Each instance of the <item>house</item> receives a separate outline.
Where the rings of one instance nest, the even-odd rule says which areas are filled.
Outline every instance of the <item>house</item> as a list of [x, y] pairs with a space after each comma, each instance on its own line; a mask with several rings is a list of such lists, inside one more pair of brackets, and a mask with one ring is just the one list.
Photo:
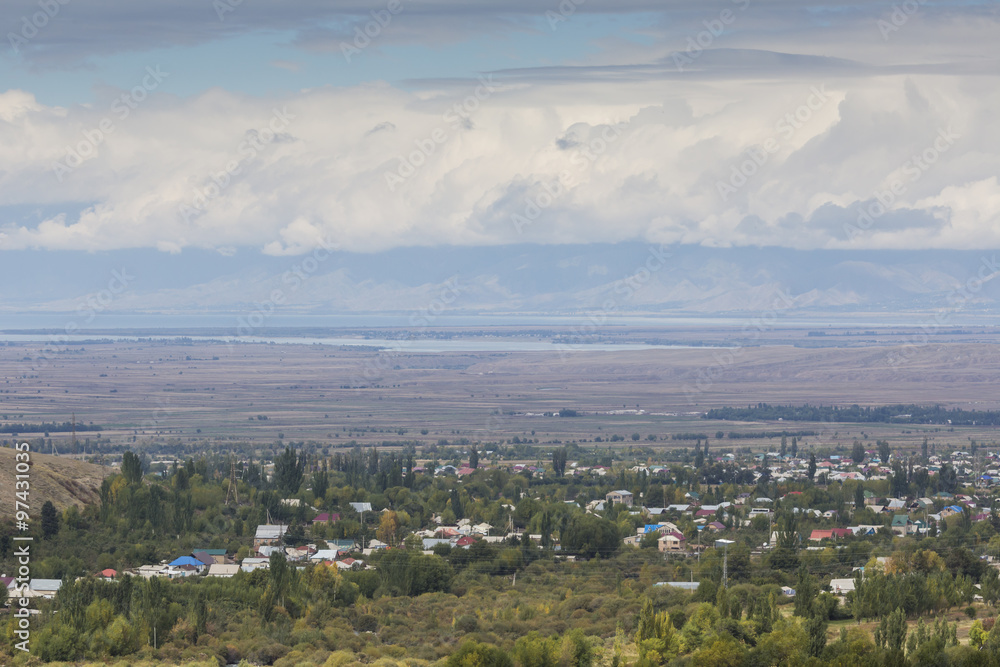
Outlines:
[[365, 565], [363, 561], [350, 558], [346, 558], [340, 561], [336, 561], [336, 567], [340, 570], [357, 570], [364, 569]]
[[197, 553], [203, 553], [207, 555], [211, 558], [213, 563], [224, 564], [227, 562], [227, 553], [226, 549], [195, 549], [191, 555], [197, 558]]
[[117, 572], [113, 569], [109, 568], [101, 571], [99, 575], [101, 578], [107, 581], [113, 581], [117, 575]]
[[14, 588], [10, 594], [10, 598], [26, 598], [41, 597], [47, 599], [51, 599], [55, 597], [63, 581], [56, 579], [31, 579], [28, 584], [18, 588]]
[[207, 564], [202, 561], [190, 556], [182, 556], [169, 563], [169, 567], [188, 571], [193, 570], [198, 573], [207, 568]]
[[835, 528], [825, 530], [819, 529], [813, 530], [809, 538], [812, 541], [820, 541], [824, 539], [841, 539], [853, 535], [855, 532], [848, 528]]
[[264, 524], [257, 527], [253, 543], [253, 547], [257, 549], [262, 546], [274, 546], [280, 543], [281, 540], [286, 532], [288, 527], [284, 525], [276, 525]]
[[202, 551], [192, 553], [192, 557], [199, 562], [205, 567], [210, 566], [216, 562], [210, 555]]
[[457, 539], [454, 546], [459, 548], [468, 549], [472, 545], [476, 543], [476, 540], [470, 536], [463, 536]]
[[707, 524], [706, 528], [715, 532], [720, 532], [726, 529], [725, 525], [717, 521], [714, 521]]
[[612, 504], [624, 504], [629, 507], [633, 506], [633, 494], [626, 490], [616, 490], [609, 492], [606, 496], [606, 501]]
[[678, 532], [668, 532], [661, 537], [658, 541], [658, 550], [661, 552], [676, 552], [685, 550], [686, 538]]
[[795, 597], [795, 590], [787, 586], [781, 586], [781, 593], [787, 597]]
[[352, 551], [356, 549], [356, 545], [353, 539], [328, 539], [326, 541], [328, 548], [335, 548], [341, 551]]
[[894, 534], [901, 536], [905, 536], [913, 532], [912, 524], [907, 515], [894, 515], [891, 524], [891, 529]]
[[370, 503], [366, 502], [351, 502], [350, 505], [355, 511], [359, 513], [368, 512], [372, 512], [372, 507]]
[[209, 566], [207, 576], [211, 577], [226, 578], [230, 578], [240, 571], [240, 566], [235, 564], [222, 564], [214, 563]]
[[835, 595], [846, 596], [847, 593], [855, 590], [855, 580], [852, 578], [846, 578], [842, 579], [832, 579], [830, 583], [831, 590]]
[[335, 560], [340, 552], [336, 549], [321, 549], [309, 556], [309, 561], [315, 563], [330, 560]]
[[240, 567], [244, 572], [251, 572], [257, 569], [269, 569], [269, 558], [248, 557], [241, 562]]
[[313, 519], [312, 524], [314, 525], [322, 523], [337, 523], [340, 519], [339, 513], [328, 513], [324, 512], [324, 513], [319, 514]]

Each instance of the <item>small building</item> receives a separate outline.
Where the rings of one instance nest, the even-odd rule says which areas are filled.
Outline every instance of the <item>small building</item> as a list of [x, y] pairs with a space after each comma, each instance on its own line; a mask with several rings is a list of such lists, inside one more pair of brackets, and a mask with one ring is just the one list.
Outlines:
[[616, 490], [609, 492], [606, 496], [606, 501], [612, 504], [624, 504], [629, 507], [633, 506], [633, 494], [626, 490]]
[[686, 542], [686, 538], [678, 532], [672, 532], [665, 533], [658, 541], [658, 550], [661, 552], [677, 552], [685, 550]]
[[892, 520], [891, 529], [893, 533], [899, 536], [905, 536], [913, 533], [912, 524], [907, 515], [894, 515]]
[[225, 564], [227, 561], [227, 551], [224, 549], [203, 549], [199, 548], [194, 550], [191, 555], [197, 558], [199, 553], [203, 553], [211, 558], [212, 563]]
[[273, 546], [278, 545], [286, 532], [288, 527], [284, 525], [276, 525], [264, 524], [257, 527], [253, 544], [254, 548], [257, 549], [262, 546]]
[[209, 566], [207, 576], [211, 577], [226, 578], [230, 578], [240, 571], [240, 566], [235, 564], [222, 564], [214, 563]]
[[329, 513], [325, 512], [319, 514], [312, 520], [312, 524], [314, 525], [322, 523], [329, 523], [333, 524], [338, 522], [340, 519], [339, 513]]

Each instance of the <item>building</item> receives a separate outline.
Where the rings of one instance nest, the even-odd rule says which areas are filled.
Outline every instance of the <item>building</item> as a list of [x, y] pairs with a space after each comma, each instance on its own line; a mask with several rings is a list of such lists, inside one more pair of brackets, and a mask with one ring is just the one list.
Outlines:
[[679, 552], [685, 550], [686, 542], [686, 538], [678, 532], [668, 532], [661, 537], [658, 541], [658, 550], [661, 552]]
[[258, 526], [255, 535], [253, 545], [255, 550], [262, 546], [273, 546], [278, 545], [287, 530], [287, 526], [281, 525], [276, 525], [264, 524]]
[[612, 504], [624, 504], [629, 507], [633, 506], [633, 494], [626, 490], [616, 490], [608, 493], [606, 496], [606, 501]]

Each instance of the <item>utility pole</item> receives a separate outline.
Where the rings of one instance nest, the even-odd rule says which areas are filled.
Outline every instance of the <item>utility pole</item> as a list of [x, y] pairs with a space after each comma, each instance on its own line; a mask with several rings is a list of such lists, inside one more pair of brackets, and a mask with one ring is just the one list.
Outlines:
[[728, 561], [728, 543], [724, 545], [724, 554], [723, 577], [723, 585], [725, 589], [728, 589], [727, 569]]

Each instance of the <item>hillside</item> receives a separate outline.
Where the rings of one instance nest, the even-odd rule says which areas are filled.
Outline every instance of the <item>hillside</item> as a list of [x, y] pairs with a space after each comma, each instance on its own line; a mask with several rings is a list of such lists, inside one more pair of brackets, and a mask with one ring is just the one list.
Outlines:
[[[99, 501], [99, 489], [106, 470], [100, 466], [65, 457], [54, 456], [32, 452], [31, 457], [32, 466], [30, 482], [30, 503], [32, 515], [38, 515], [44, 502], [50, 500], [60, 511], [72, 504], [81, 506]], [[0, 489], [4, 490], [5, 496], [1, 501], [8, 506], [12, 506], [15, 480], [15, 449], [3, 447], [0, 450]]]

